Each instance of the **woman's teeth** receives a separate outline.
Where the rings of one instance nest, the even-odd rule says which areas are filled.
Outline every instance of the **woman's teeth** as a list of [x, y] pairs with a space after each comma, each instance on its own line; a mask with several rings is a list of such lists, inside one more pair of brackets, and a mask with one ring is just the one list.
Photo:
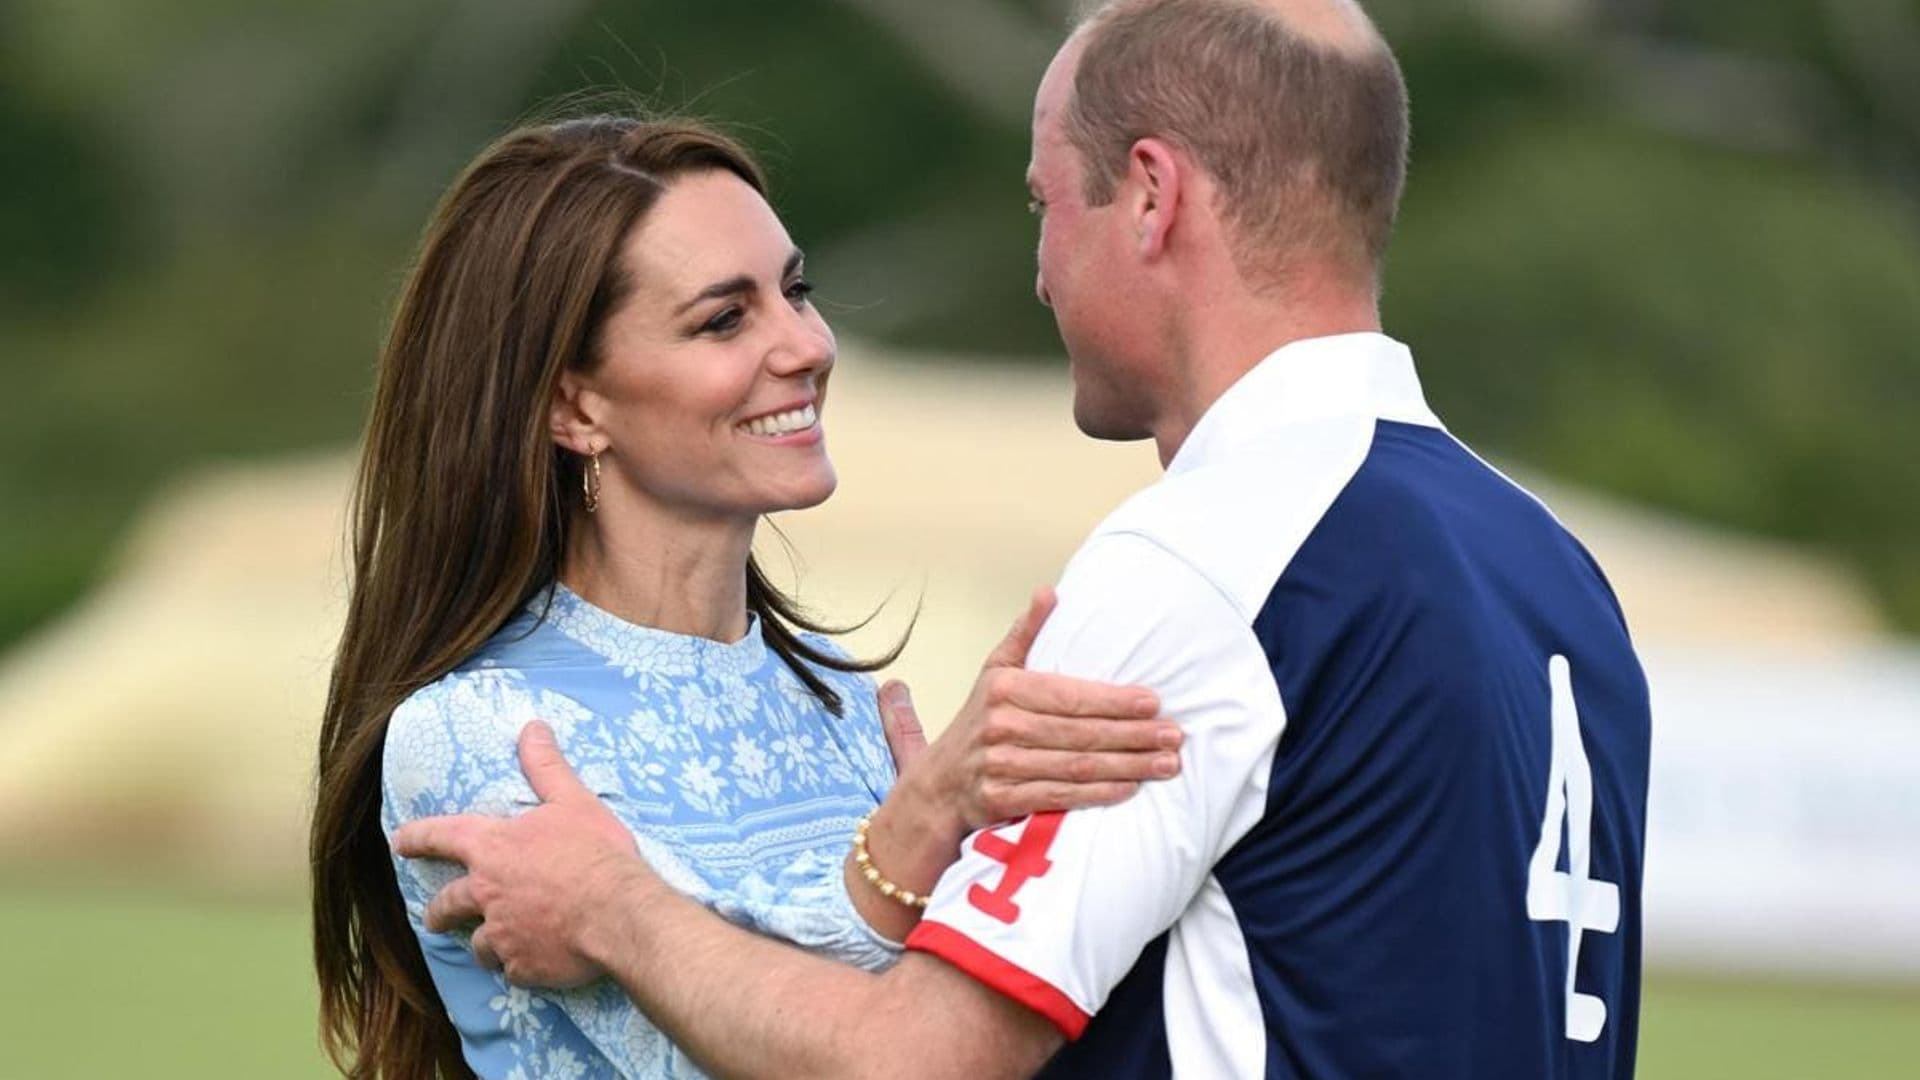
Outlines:
[[740, 425], [744, 430], [754, 435], [775, 437], [790, 434], [808, 429], [817, 422], [817, 412], [812, 404], [804, 408], [752, 419]]

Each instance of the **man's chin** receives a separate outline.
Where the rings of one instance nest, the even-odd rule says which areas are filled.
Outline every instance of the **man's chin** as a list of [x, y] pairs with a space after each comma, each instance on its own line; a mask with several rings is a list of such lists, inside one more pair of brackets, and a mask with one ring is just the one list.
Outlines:
[[1152, 433], [1143, 422], [1118, 417], [1107, 411], [1085, 407], [1076, 399], [1074, 411], [1075, 424], [1084, 435], [1097, 440], [1122, 442], [1141, 441], [1152, 437]]
[[1082, 433], [1095, 440], [1125, 442], [1152, 438], [1152, 432], [1143, 415], [1147, 412], [1128, 400], [1125, 394], [1113, 392], [1111, 366], [1087, 359], [1073, 348], [1071, 340], [1063, 332], [1063, 340], [1068, 342], [1069, 369], [1074, 388], [1072, 409], [1075, 424]]

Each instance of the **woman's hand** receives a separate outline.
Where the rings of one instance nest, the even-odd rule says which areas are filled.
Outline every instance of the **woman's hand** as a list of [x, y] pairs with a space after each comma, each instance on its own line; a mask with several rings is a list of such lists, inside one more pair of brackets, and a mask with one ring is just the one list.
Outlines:
[[1174, 722], [1158, 718], [1158, 697], [1144, 687], [1123, 687], [1024, 670], [1026, 654], [1056, 602], [1051, 589], [1037, 591], [1029, 609], [985, 662], [966, 704], [934, 745], [928, 747], [906, 684], [893, 680], [880, 690], [880, 710], [906, 797], [927, 799], [952, 812], [951, 825], [960, 834], [1034, 813], [1116, 803], [1134, 794], [1141, 782], [1178, 775], [1182, 732]]
[[[1145, 687], [1126, 687], [1025, 670], [1026, 654], [1056, 602], [1052, 589], [1042, 589], [984, 664], [967, 702], [941, 736], [929, 746], [904, 683], [890, 681], [880, 692], [880, 710], [900, 780], [872, 818], [868, 847], [875, 866], [898, 886], [924, 895], [955, 858], [967, 833], [1034, 813], [1119, 803], [1135, 793], [1142, 782], [1178, 775], [1182, 732], [1176, 724], [1158, 717], [1159, 697]], [[862, 913], [881, 932], [900, 937], [916, 917], [860, 880], [849, 861], [849, 889]]]

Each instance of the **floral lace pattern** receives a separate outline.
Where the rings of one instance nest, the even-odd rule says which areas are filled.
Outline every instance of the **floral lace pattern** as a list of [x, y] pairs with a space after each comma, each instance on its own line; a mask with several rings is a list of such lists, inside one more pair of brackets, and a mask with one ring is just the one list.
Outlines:
[[[389, 833], [414, 818], [464, 812], [508, 816], [538, 803], [516, 762], [517, 733], [533, 718], [549, 723], [574, 770], [632, 832], [642, 854], [667, 882], [738, 924], [874, 971], [893, 963], [900, 947], [874, 933], [851, 906], [841, 869], [854, 822], [879, 804], [894, 775], [869, 679], [820, 670], [845, 701], [844, 717], [833, 717], [764, 642], [757, 618], [739, 643], [727, 644], [628, 624], [557, 585], [454, 672], [410, 695], [391, 716], [384, 757], [383, 825]], [[423, 928], [424, 911], [433, 894], [462, 871], [450, 863], [396, 859], [399, 888], [439, 992], [477, 1074], [487, 1078], [697, 1077], [703, 1075], [609, 980], [561, 993], [517, 988], [473, 962], [465, 934], [431, 934]], [[816, 648], [834, 648], [826, 639], [808, 638]]]

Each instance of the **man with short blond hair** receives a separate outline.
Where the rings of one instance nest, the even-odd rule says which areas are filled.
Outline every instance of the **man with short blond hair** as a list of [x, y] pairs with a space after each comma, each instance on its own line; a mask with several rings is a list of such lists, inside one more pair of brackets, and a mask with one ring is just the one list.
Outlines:
[[[1638, 1004], [1640, 890], [1649, 729], [1647, 689], [1614, 597], [1593, 561], [1544, 507], [1452, 439], [1426, 403], [1408, 349], [1379, 332], [1378, 279], [1406, 168], [1405, 96], [1396, 62], [1363, 11], [1349, 0], [1121, 0], [1094, 10], [1057, 54], [1036, 95], [1029, 187], [1042, 220], [1036, 291], [1054, 313], [1072, 365], [1075, 422], [1097, 439], [1154, 439], [1167, 474], [1105, 520], [1071, 560], [1029, 666], [1091, 679], [1150, 685], [1186, 732], [1182, 773], [1117, 806], [1036, 816], [975, 834], [943, 877], [898, 966], [876, 977], [752, 937], [671, 892], [627, 849], [549, 746], [528, 745], [525, 766], [549, 804], [511, 822], [401, 835], [401, 852], [457, 858], [480, 884], [428, 913], [438, 926], [483, 917], [509, 978], [553, 985], [610, 973], [679, 1046], [715, 1073], [744, 1076], [1089, 1077], [1386, 1077], [1598, 1080], [1632, 1076]], [[890, 852], [865, 853], [883, 878]]]
[[1207, 0], [1167, 0], [1161, 2], [1096, 5], [1079, 32], [1087, 41], [1063, 118], [1063, 129], [1085, 166], [1084, 198], [1089, 205], [1106, 206], [1115, 196], [1138, 132], [1169, 132], [1214, 180], [1241, 267], [1249, 279], [1279, 282], [1288, 276], [1287, 259], [1309, 252], [1375, 275], [1395, 221], [1406, 176], [1408, 139], [1407, 94], [1395, 57], [1357, 4], [1296, 2], [1280, 24], [1268, 5]]

